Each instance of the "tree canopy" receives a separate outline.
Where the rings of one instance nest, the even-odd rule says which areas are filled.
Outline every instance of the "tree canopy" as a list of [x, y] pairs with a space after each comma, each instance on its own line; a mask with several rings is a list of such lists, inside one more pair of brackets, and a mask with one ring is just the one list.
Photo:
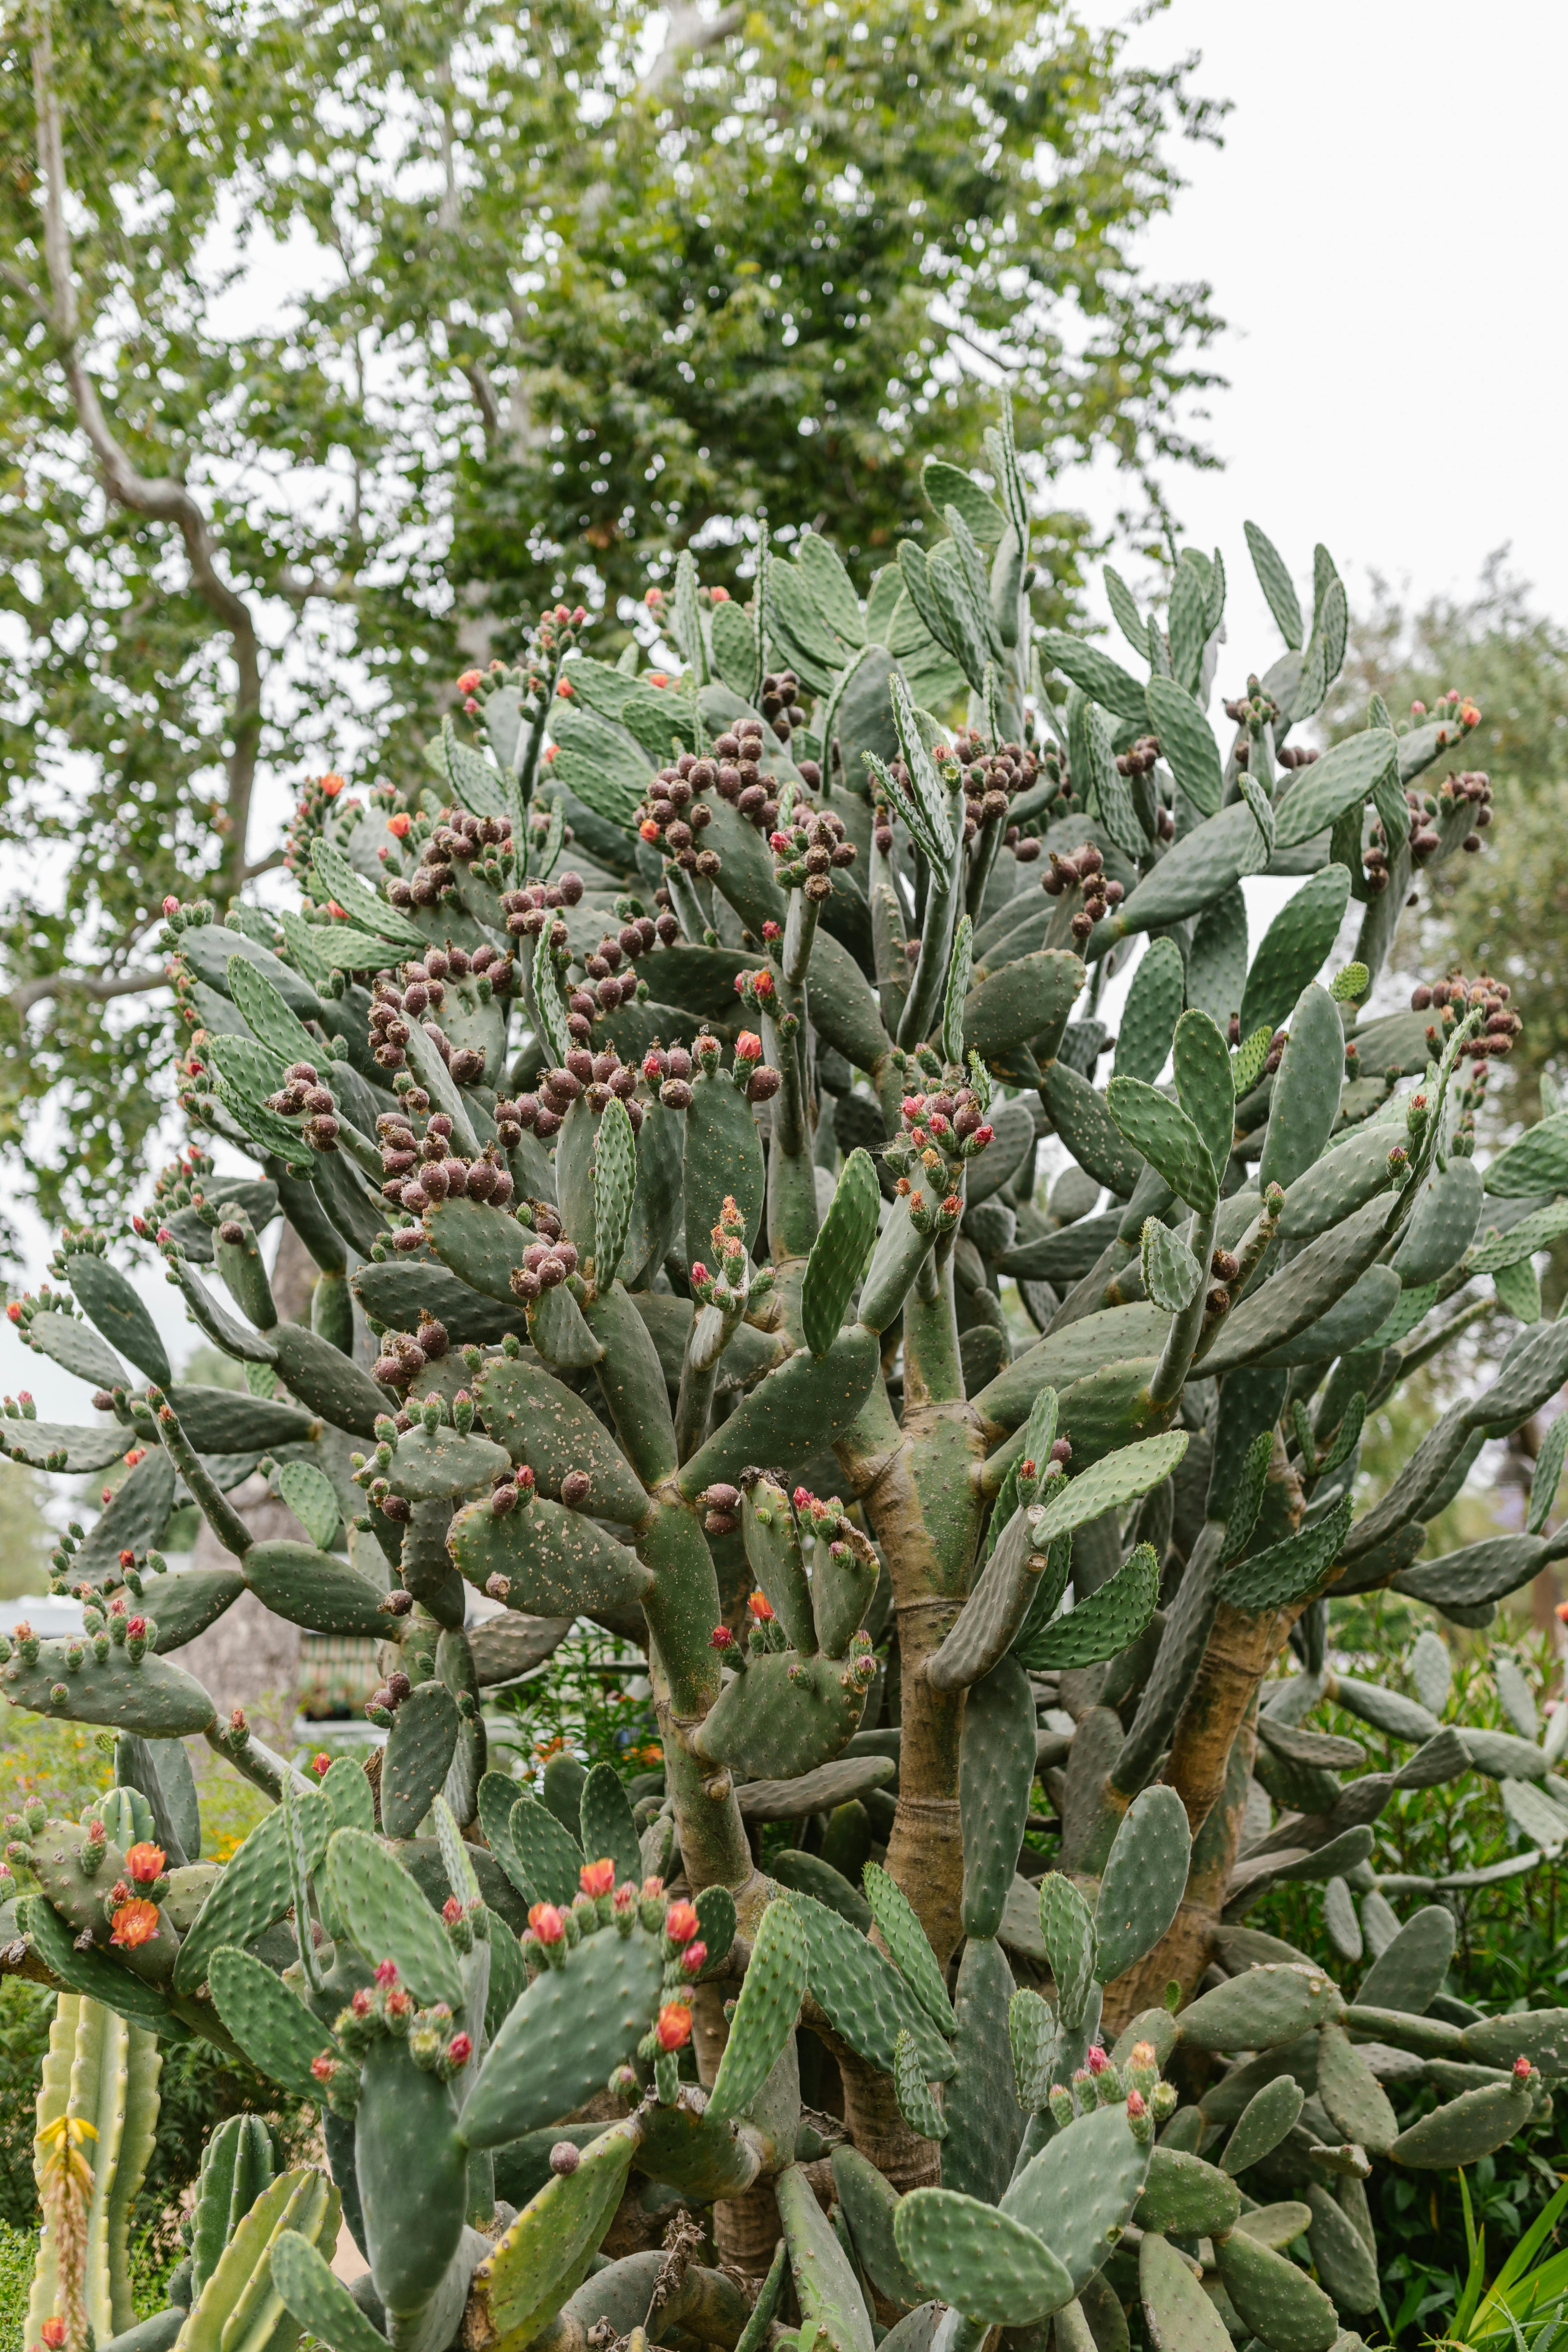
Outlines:
[[[266, 876], [300, 776], [331, 766], [407, 773], [466, 661], [513, 652], [522, 619], [563, 593], [630, 622], [633, 598], [691, 541], [742, 591], [758, 519], [804, 528], [833, 509], [841, 552], [862, 584], [923, 520], [919, 468], [930, 448], [974, 458], [997, 384], [1009, 386], [1047, 508], [1053, 475], [1103, 446], [1139, 484], [1169, 461], [1201, 459], [1191, 420], [1214, 321], [1205, 286], [1152, 284], [1138, 269], [1137, 238], [1178, 189], [1175, 142], [1215, 135], [1220, 110], [1193, 93], [1191, 58], [1155, 72], [1129, 64], [1121, 30], [1090, 31], [1063, 0], [652, 8], [639, 0], [552, 0], [521, 12], [476, 0], [408, 0], [370, 10], [332, 0], [44, 0], [7, 20], [0, 119], [16, 168], [0, 185], [3, 632], [9, 674], [0, 719], [6, 885], [0, 908], [11, 1060], [0, 1118], [49, 1215], [105, 1204], [129, 1181], [163, 1101], [145, 939], [170, 891], [231, 901]], [[1085, 526], [1062, 516], [1040, 594], [1070, 602]]]

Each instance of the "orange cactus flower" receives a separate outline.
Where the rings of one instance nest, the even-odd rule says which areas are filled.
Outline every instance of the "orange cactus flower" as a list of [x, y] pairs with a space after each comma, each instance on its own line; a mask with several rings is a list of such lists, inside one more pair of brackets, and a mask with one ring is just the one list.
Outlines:
[[579, 1874], [581, 1890], [584, 1894], [595, 1897], [613, 1893], [615, 1885], [615, 1864], [613, 1859], [603, 1857], [581, 1866]]
[[166, 1862], [164, 1851], [153, 1843], [143, 1842], [131, 1846], [126, 1854], [126, 1866], [133, 1882], [141, 1885], [151, 1885], [163, 1874]]
[[659, 2011], [655, 2031], [660, 2048], [667, 2053], [674, 2053], [685, 2045], [690, 2037], [692, 2021], [690, 2009], [678, 2002], [668, 2002]]
[[148, 1900], [138, 1898], [122, 1905], [113, 1913], [111, 1943], [127, 1949], [136, 1948], [154, 1938], [159, 1929], [159, 1914], [157, 1906]]

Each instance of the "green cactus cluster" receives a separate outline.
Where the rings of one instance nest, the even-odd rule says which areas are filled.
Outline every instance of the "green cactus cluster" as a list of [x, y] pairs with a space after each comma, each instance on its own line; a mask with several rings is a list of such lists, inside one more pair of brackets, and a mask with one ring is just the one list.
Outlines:
[[[1428, 1559], [1426, 1537], [1487, 1440], [1518, 1429], [1568, 1376], [1568, 1326], [1542, 1319], [1531, 1255], [1568, 1227], [1568, 1114], [1552, 1113], [1483, 1166], [1475, 1116], [1519, 1025], [1502, 984], [1452, 974], [1372, 1010], [1415, 873], [1482, 845], [1489, 787], [1458, 764], [1479, 714], [1458, 696], [1397, 727], [1384, 708], [1321, 757], [1300, 741], [1343, 661], [1345, 592], [1320, 547], [1308, 615], [1270, 541], [1247, 536], [1286, 652], [1210, 719], [1225, 646], [1223, 562], [1184, 550], [1157, 614], [1108, 571], [1109, 603], [1137, 665], [1032, 619], [1029, 501], [1005, 418], [980, 480], [931, 465], [932, 543], [906, 541], [864, 599], [824, 535], [762, 548], [747, 607], [702, 591], [689, 554], [655, 609], [665, 667], [595, 659], [582, 612], [544, 614], [521, 663], [471, 673], [415, 788], [310, 786], [289, 843], [297, 906], [167, 908], [193, 1142], [134, 1227], [243, 1389], [184, 1384], [104, 1234], [66, 1234], [47, 1286], [9, 1310], [21, 1339], [92, 1384], [99, 1419], [68, 1428], [6, 1402], [12, 1455], [79, 1473], [130, 1465], [98, 1521], [60, 1538], [55, 1582], [84, 1604], [80, 1636], [5, 1642], [0, 1687], [14, 1705], [115, 1732], [119, 1785], [76, 1822], [16, 1817], [5, 1854], [17, 1933], [62, 1993], [39, 2124], [78, 2115], [81, 2259], [45, 2231], [34, 2324], [154, 2352], [317, 2339], [339, 2352], [572, 2351], [606, 2338], [807, 2352], [974, 2352], [1000, 2329], [1017, 2352], [1118, 2352], [1133, 2313], [1158, 2352], [1325, 2352], [1378, 2302], [1370, 2170], [1465, 2166], [1540, 2117], [1568, 2062], [1568, 2011], [1485, 2018], [1446, 1991], [1457, 1880], [1379, 1878], [1373, 1824], [1397, 1790], [1489, 1774], [1531, 1854], [1563, 1841], [1563, 1732], [1498, 1665], [1512, 1734], [1447, 1723], [1447, 1650], [1422, 1635], [1415, 1699], [1341, 1675], [1327, 1647], [1327, 1596], [1391, 1587], [1472, 1628], [1568, 1544], [1551, 1529], [1568, 1418], [1542, 1446], [1525, 1529]], [[326, 2168], [279, 2173], [258, 2118], [216, 2134], [171, 2309], [127, 2333], [121, 2227], [164, 2040], [205, 2033], [321, 2107]], [[303, 1628], [377, 1638], [376, 1757], [302, 1771], [215, 1706], [178, 1654], [247, 1591]], [[489, 1756], [484, 1694], [536, 1665], [584, 1618], [646, 1650], [664, 1765], [635, 1791], [566, 1758], [524, 1786]], [[1497, 1368], [1437, 1419], [1372, 1508], [1354, 1509], [1367, 1416], [1484, 1313]], [[1268, 1887], [1317, 1881], [1335, 1950], [1373, 1963], [1350, 2002], [1322, 1963], [1244, 1924]], [[272, 1805], [229, 1861], [206, 1863], [186, 1738], [198, 1735]], [[319, 1269], [308, 1321], [279, 1315], [263, 1242], [285, 1220]], [[180, 1504], [201, 1507], [227, 1564], [172, 1573], [159, 1547]], [[1331, 1701], [1411, 1750], [1393, 1771], [1308, 1720]], [[257, 1540], [231, 1498], [261, 1470], [302, 1537]], [[1246, 877], [1300, 883], [1259, 940], [1250, 938]], [[365, 2264], [352, 2288], [332, 2266], [342, 2226]]]

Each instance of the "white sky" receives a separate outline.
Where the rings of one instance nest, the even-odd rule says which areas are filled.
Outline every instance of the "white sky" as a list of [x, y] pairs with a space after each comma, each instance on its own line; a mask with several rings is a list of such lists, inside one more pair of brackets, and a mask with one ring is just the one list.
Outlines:
[[[1135, 37], [1134, 56], [1153, 63], [1200, 49], [1195, 88], [1233, 101], [1222, 150], [1184, 150], [1190, 185], [1142, 248], [1145, 268], [1165, 278], [1208, 278], [1219, 313], [1235, 323], [1216, 358], [1232, 388], [1215, 395], [1207, 440], [1227, 460], [1225, 472], [1172, 481], [1173, 501], [1196, 544], [1223, 549], [1232, 590], [1232, 644], [1278, 648], [1246, 558], [1243, 519], [1262, 524], [1302, 582], [1317, 539], [1331, 548], [1356, 603], [1373, 570], [1416, 594], [1469, 590], [1488, 552], [1510, 541], [1514, 566], [1556, 614], [1568, 613], [1568, 513], [1562, 446], [1563, 376], [1562, 93], [1568, 85], [1568, 10], [1550, 0], [1497, 0], [1485, 10], [1444, 0], [1319, 0], [1310, 6], [1178, 0]], [[1125, 6], [1081, 0], [1092, 22], [1120, 21]], [[1116, 499], [1097, 488], [1091, 502], [1109, 518]]]
[[[1539, 0], [1498, 0], [1483, 14], [1448, 0], [1315, 0], [1311, 8], [1244, 5], [1241, 0], [1181, 0], [1136, 35], [1132, 56], [1158, 63], [1191, 47], [1204, 53], [1195, 86], [1233, 101], [1222, 149], [1184, 151], [1191, 184], [1143, 248], [1143, 267], [1169, 278], [1207, 278], [1219, 312], [1234, 322], [1215, 357], [1230, 388], [1215, 395], [1205, 437], [1226, 462], [1223, 472], [1177, 478], [1168, 487], [1191, 538], [1225, 552], [1230, 583], [1229, 635], [1238, 664], [1263, 666], [1279, 648], [1245, 556], [1243, 519], [1259, 520], [1308, 588], [1313, 541], [1324, 540], [1358, 602], [1375, 571], [1418, 598], [1470, 590], [1489, 552], [1504, 543], [1548, 610], [1568, 614], [1568, 517], [1560, 441], [1568, 334], [1562, 301], [1561, 93], [1568, 87], [1568, 9]], [[79, 1383], [25, 1350], [0, 1324], [0, 1391], [31, 1387], [45, 1415], [76, 1419], [85, 1402]], [[178, 1360], [195, 1337], [157, 1267], [142, 1284]], [[1121, 495], [1108, 477], [1065, 484], [1068, 496], [1109, 520]], [[1081, 0], [1095, 22], [1120, 20], [1125, 5]], [[37, 1285], [47, 1250], [43, 1235], [28, 1281]]]

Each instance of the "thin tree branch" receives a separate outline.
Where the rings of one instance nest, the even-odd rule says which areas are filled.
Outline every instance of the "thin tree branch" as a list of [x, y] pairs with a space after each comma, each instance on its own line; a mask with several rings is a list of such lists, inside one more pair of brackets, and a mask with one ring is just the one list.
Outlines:
[[192, 585], [231, 637], [239, 682], [232, 719], [233, 749], [228, 758], [228, 833], [219, 886], [231, 896], [240, 887], [256, 772], [261, 719], [261, 648], [249, 607], [217, 568], [216, 551], [205, 515], [184, 484], [172, 476], [146, 477], [137, 468], [109, 425], [94, 380], [84, 364], [79, 341], [79, 317], [68, 220], [61, 111], [55, 82], [49, 0], [35, 0], [32, 20], [32, 62], [43, 201], [44, 247], [52, 304], [47, 314], [56, 339], [79, 425], [91, 446], [106, 491], [118, 504], [178, 529], [185, 548]]
[[73, 992], [100, 1003], [170, 985], [166, 973], [162, 971], [142, 970], [110, 976], [65, 970], [20, 983], [0, 1001], [20, 1018], [36, 1003]]
[[713, 47], [739, 29], [745, 17], [743, 5], [725, 6], [714, 16], [704, 18], [696, 5], [679, 5], [671, 7], [663, 46], [637, 84], [637, 94], [645, 99], [657, 91], [675, 68], [679, 59], [684, 53]]

